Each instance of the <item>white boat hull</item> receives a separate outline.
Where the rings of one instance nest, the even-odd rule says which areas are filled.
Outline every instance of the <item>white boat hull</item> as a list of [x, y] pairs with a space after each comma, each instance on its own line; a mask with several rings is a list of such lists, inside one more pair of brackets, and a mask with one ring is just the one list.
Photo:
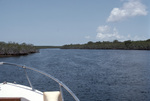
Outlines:
[[[13, 83], [9, 83], [5, 82], [4, 83], [0, 83], [0, 101], [64, 101], [63, 94], [63, 92], [62, 87], [70, 93], [74, 99], [74, 100], [79, 101], [80, 101], [76, 96], [66, 85], [56, 78], [51, 75], [41, 71], [34, 68], [29, 67], [22, 65], [20, 65], [12, 63], [4, 62], [0, 62], [0, 65], [9, 65], [16, 66], [20, 68], [24, 69], [25, 73], [26, 76], [29, 83], [31, 87], [28, 87], [26, 86]], [[27, 69], [37, 72], [46, 76], [53, 80], [59, 84], [60, 91], [47, 91], [43, 93], [43, 92], [36, 90], [35, 90], [30, 81], [29, 77], [28, 77], [26, 69]], [[16, 98], [15, 100], [11, 100], [15, 98]]]
[[32, 88], [22, 85], [11, 83], [0, 83], [0, 98], [20, 98], [21, 100], [22, 101], [43, 101], [43, 93], [37, 90], [32, 90]]

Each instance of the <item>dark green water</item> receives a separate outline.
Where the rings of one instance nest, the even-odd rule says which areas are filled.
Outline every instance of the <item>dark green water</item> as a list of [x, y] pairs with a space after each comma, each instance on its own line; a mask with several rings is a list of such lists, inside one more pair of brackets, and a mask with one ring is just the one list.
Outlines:
[[[67, 50], [55, 49], [41, 49], [39, 53], [32, 54], [27, 56], [12, 57], [0, 58], [0, 61], [21, 64], [28, 66], [33, 67], [46, 72], [54, 76], [60, 80], [68, 86], [78, 97], [82, 101], [150, 101], [150, 51], [134, 50], [75, 50], [71, 49]], [[0, 66], [0, 82], [6, 81], [11, 82], [15, 81], [20, 84], [28, 85], [25, 75], [23, 70], [16, 67], [6, 66]], [[34, 87], [39, 90], [43, 91], [48, 90], [59, 90], [58, 84], [39, 74], [35, 73], [31, 71], [27, 71]], [[65, 95], [65, 100], [68, 101], [73, 101], [73, 100], [66, 91], [64, 91]]]

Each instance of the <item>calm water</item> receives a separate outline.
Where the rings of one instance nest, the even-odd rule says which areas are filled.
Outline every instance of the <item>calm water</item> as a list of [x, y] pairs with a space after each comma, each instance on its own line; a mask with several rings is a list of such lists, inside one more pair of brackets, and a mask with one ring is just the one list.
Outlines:
[[[26, 65], [27, 66], [34, 67], [51, 74], [60, 80], [68, 86], [78, 97], [82, 101], [150, 101], [150, 51], [128, 50], [76, 50], [46, 49], [41, 49], [39, 53], [32, 54], [27, 56], [0, 58], [0, 61], [9, 62]], [[25, 77], [24, 71], [16, 67], [4, 66], [0, 66], [0, 82], [7, 81], [11, 82], [15, 81], [18, 83], [28, 85], [28, 83]], [[51, 80], [48, 79], [37, 73], [33, 73], [32, 71], [28, 71], [29, 76], [35, 88], [42, 91], [47, 90], [58, 90], [59, 88], [57, 84]], [[73, 101], [67, 92], [64, 98], [68, 101]]]

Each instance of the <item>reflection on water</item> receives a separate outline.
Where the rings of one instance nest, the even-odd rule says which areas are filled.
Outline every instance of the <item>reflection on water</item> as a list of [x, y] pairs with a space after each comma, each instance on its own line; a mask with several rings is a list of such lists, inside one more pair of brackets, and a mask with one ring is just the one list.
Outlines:
[[[55, 49], [41, 49], [39, 53], [32, 54], [27, 56], [13, 57], [0, 58], [0, 61], [4, 61], [9, 62], [21, 64], [28, 66], [34, 67], [46, 72], [49, 73], [65, 83], [79, 98], [82, 101], [150, 101], [150, 61], [149, 63], [150, 57], [150, 51], [126, 50], [75, 50], [71, 49], [67, 50]], [[24, 71], [20, 68], [15, 67], [5, 66], [4, 67], [0, 66], [0, 82], [7, 81], [11, 82], [15, 81], [22, 84], [29, 85], [25, 77]], [[46, 90], [59, 90], [58, 85], [53, 81], [43, 77], [42, 75], [38, 74], [28, 71], [29, 76], [35, 88], [43, 91]], [[64, 98], [68, 101], [72, 100], [67, 93]]]

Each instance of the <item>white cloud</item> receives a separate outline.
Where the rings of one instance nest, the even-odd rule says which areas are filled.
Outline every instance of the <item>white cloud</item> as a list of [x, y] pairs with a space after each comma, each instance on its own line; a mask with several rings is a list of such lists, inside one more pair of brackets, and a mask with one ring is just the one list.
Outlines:
[[110, 29], [111, 28], [107, 25], [103, 26], [99, 26], [97, 29], [97, 32], [108, 32]]
[[146, 6], [143, 4], [138, 0], [129, 0], [129, 1], [124, 3], [123, 6], [124, 7], [118, 8], [113, 8], [113, 9], [110, 14], [110, 15], [107, 20], [107, 22], [112, 22], [119, 21], [126, 18], [140, 15], [145, 15], [143, 16], [147, 15], [148, 12], [146, 10]]
[[114, 39], [120, 40], [124, 39], [124, 36], [118, 34], [118, 32], [116, 28], [111, 28], [110, 26], [104, 25], [106, 26], [99, 26], [97, 29], [97, 33], [98, 31], [96, 38], [101, 40], [102, 41], [111, 41], [116, 40]]
[[125, 36], [123, 35], [118, 34], [118, 30], [114, 27], [114, 28], [109, 27], [111, 26], [105, 25], [104, 26], [100, 26], [97, 28], [97, 32], [96, 39], [100, 40], [101, 41], [110, 41], [117, 40], [121, 41], [130, 40], [136, 40], [134, 41], [139, 40], [146, 40], [146, 37], [142, 36], [144, 35], [140, 36], [136, 36], [138, 35], [133, 36], [129, 34]]

